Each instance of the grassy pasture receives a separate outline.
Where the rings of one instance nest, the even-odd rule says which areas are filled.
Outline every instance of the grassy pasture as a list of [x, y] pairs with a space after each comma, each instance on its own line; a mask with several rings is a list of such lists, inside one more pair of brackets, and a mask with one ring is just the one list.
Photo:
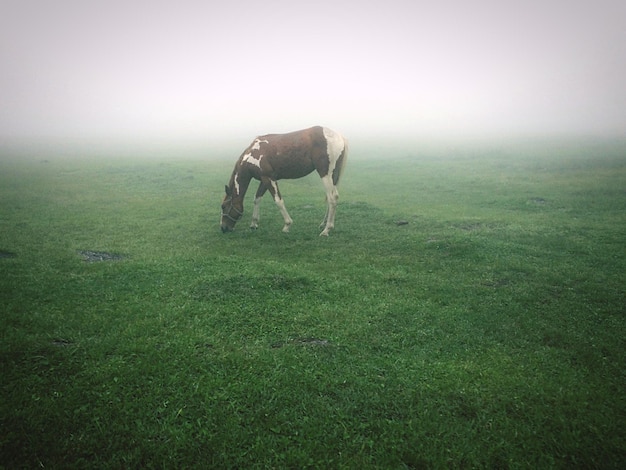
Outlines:
[[[260, 229], [250, 232], [251, 193], [243, 219], [233, 234], [222, 235], [218, 227], [219, 202], [236, 157], [213, 161], [174, 159], [0, 159], [0, 361], [2, 373], [0, 404], [0, 468], [472, 468], [621, 468], [626, 454], [626, 148], [622, 143], [542, 144], [479, 148], [452, 147], [444, 152], [412, 150], [369, 156], [355, 141], [342, 185], [336, 228], [329, 238], [317, 237], [325, 203], [318, 177], [280, 184], [294, 224], [290, 234], [282, 234], [282, 218], [268, 197], [263, 203]], [[91, 262], [85, 253], [108, 252], [122, 258]]]

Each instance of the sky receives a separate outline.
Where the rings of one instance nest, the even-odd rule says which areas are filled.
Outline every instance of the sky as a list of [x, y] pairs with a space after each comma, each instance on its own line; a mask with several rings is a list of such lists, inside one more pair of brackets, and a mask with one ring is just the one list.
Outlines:
[[304, 2], [289, 0], [180, 0], [172, 1], [0, 0], [0, 144], [51, 139], [63, 142], [134, 142], [157, 145], [167, 142], [208, 144], [221, 139], [242, 138], [244, 147], [256, 134], [286, 132], [318, 124], [332, 127], [348, 136], [407, 136], [416, 138], [483, 135], [575, 135], [626, 136], [626, 3], [622, 0], [369, 0], [323, 0]]

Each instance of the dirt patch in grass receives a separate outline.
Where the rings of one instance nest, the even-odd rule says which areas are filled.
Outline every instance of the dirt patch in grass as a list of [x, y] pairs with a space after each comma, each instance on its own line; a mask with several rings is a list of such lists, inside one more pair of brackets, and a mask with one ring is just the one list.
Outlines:
[[511, 281], [507, 279], [503, 278], [498, 278], [496, 279], [490, 280], [482, 282], [481, 283], [482, 286], [493, 288], [495, 289], [505, 287], [509, 285], [510, 285]]
[[302, 338], [297, 338], [282, 342], [273, 343], [271, 348], [280, 348], [286, 345], [291, 344], [300, 346], [321, 347], [327, 347], [331, 344], [328, 340], [324, 339], [317, 338], [311, 337], [306, 337]]
[[483, 224], [479, 222], [465, 222], [467, 223], [462, 223], [457, 226], [462, 230], [470, 232], [477, 231], [483, 228]]
[[78, 253], [82, 257], [85, 262], [93, 262], [112, 261], [121, 260], [125, 258], [125, 256], [118, 254], [100, 251], [83, 250], [79, 250]]
[[17, 255], [15, 253], [8, 251], [0, 249], [0, 259], [11, 258], [15, 258]]

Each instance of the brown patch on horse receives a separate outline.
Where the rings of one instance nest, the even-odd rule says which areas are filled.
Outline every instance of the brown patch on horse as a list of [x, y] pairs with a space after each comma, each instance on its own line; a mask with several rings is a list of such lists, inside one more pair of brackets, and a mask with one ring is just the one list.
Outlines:
[[321, 176], [328, 174], [328, 155], [326, 149], [327, 144], [324, 136], [322, 127], [317, 126], [312, 128], [285, 134], [269, 134], [256, 137], [252, 143], [243, 153], [240, 158], [242, 165], [247, 165], [259, 180], [263, 174], [276, 181], [282, 179], [296, 179], [307, 175], [317, 169]]

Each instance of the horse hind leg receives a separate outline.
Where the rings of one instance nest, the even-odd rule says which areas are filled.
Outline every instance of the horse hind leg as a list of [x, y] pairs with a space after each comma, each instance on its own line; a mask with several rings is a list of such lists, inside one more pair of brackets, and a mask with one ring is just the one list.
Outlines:
[[329, 212], [328, 207], [328, 203], [327, 205], [324, 217], [319, 226], [320, 230], [321, 229], [325, 228], [328, 218], [328, 214]]
[[327, 208], [325, 217], [322, 223], [324, 227], [323, 231], [320, 234], [320, 236], [328, 236], [330, 230], [334, 228], [334, 220], [339, 197], [338, 191], [336, 185], [334, 184], [331, 176], [328, 175], [322, 178], [326, 193]]

